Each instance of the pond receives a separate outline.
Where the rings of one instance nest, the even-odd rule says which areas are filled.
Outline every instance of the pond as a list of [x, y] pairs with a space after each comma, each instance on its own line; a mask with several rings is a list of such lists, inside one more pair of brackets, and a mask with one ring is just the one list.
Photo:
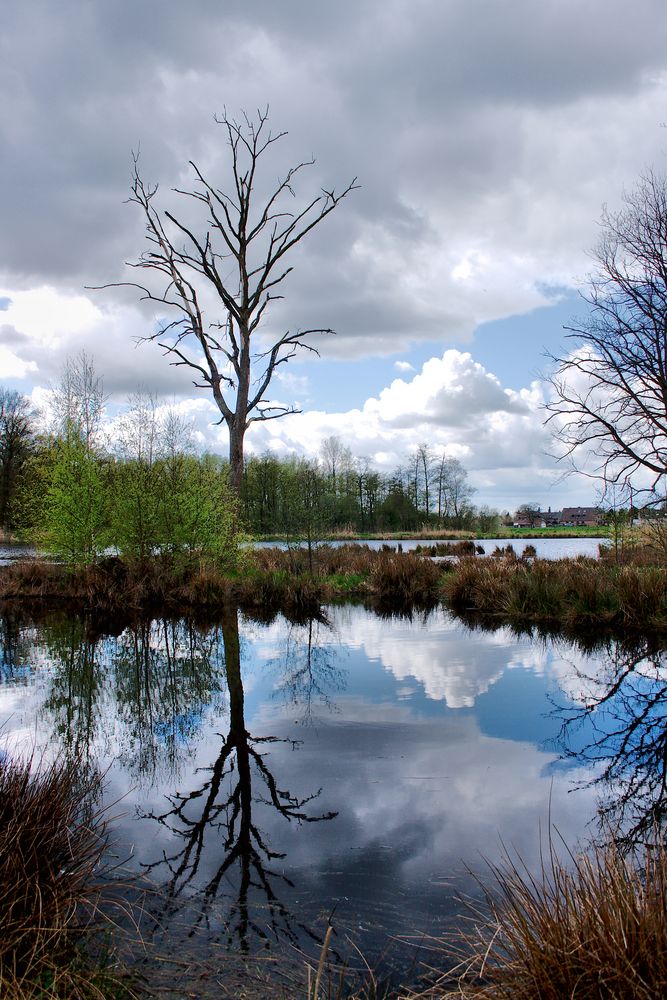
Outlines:
[[[547, 538], [481, 539], [474, 542], [483, 549], [485, 556], [493, 553], [496, 548], [511, 545], [519, 556], [529, 544], [535, 548], [538, 557], [549, 559], [571, 558], [581, 555], [597, 558], [600, 544], [604, 543], [604, 539], [587, 537], [561, 538]], [[433, 540], [406, 539], [399, 541], [394, 540], [370, 539], [358, 543], [376, 550], [388, 546], [394, 548], [399, 546], [405, 552], [413, 550], [418, 547], [433, 544]], [[273, 547], [286, 548], [287, 544], [283, 542], [258, 542], [253, 544], [257, 547]], [[336, 548], [351, 543], [347, 541], [335, 541], [326, 543]], [[0, 548], [0, 562], [2, 557], [2, 552]]]
[[[262, 623], [226, 607], [214, 627], [158, 619], [104, 634], [82, 620], [53, 615], [38, 622], [11, 617], [0, 618], [0, 747], [10, 753], [34, 748], [77, 753], [105, 774], [105, 798], [113, 803], [112, 851], [136, 877], [157, 887], [148, 908], [155, 921], [144, 932], [188, 966], [193, 958], [215, 964], [215, 948], [250, 952], [293, 945], [315, 956], [329, 919], [336, 929], [336, 954], [353, 954], [353, 945], [395, 982], [417, 977], [424, 935], [440, 934], [456, 925], [464, 909], [459, 895], [476, 891], [469, 873], [500, 857], [503, 843], [533, 867], [538, 863], [541, 833], [552, 823], [569, 845], [591, 837], [600, 808], [631, 830], [652, 812], [660, 792], [644, 739], [630, 763], [618, 752], [618, 720], [642, 716], [641, 698], [651, 700], [650, 723], [663, 719], [655, 690], [664, 684], [662, 651], [646, 640], [629, 647], [610, 641], [590, 653], [568, 640], [515, 635], [510, 629], [471, 630], [442, 609], [409, 617], [381, 617], [357, 604], [325, 608], [322, 617], [294, 623], [279, 615]], [[639, 794], [622, 799], [629, 775], [644, 775]], [[610, 701], [603, 696], [620, 673], [627, 679]]]
[[[576, 538], [501, 539], [484, 539], [477, 542], [484, 550], [485, 554], [491, 554], [497, 546], [503, 547], [511, 543], [519, 556], [523, 551], [528, 544], [535, 546], [539, 558], [555, 559], [585, 555], [595, 558], [598, 554], [601, 539], [580, 537]], [[0, 566], [21, 559], [34, 557], [37, 551], [32, 545], [16, 544], [0, 544]], [[400, 545], [405, 552], [429, 543], [413, 539], [406, 539], [400, 542], [372, 539], [362, 543], [373, 549], [379, 549], [386, 545], [396, 546]], [[276, 546], [286, 548], [285, 543], [267, 542], [252, 543], [257, 547], [267, 547]], [[334, 542], [326, 544], [337, 546], [348, 544], [347, 542]]]

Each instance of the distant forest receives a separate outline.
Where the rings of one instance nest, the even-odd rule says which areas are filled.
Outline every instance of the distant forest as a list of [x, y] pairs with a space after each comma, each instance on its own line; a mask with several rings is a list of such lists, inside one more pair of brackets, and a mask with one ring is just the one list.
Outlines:
[[406, 462], [388, 474], [380, 472], [366, 460], [355, 459], [340, 438], [330, 437], [324, 441], [319, 459], [279, 458], [272, 454], [252, 457], [246, 462], [240, 497], [242, 519], [253, 534], [312, 534], [349, 529], [356, 533], [411, 531], [426, 525], [454, 529], [476, 529], [486, 532], [496, 531], [500, 524], [500, 514], [485, 507], [478, 509], [471, 503], [475, 491], [469, 484], [466, 471], [459, 460], [442, 455], [437, 456], [424, 444], [406, 458]]
[[195, 454], [189, 427], [174, 414], [160, 411], [151, 396], [139, 393], [129, 401], [127, 411], [116, 421], [112, 435], [102, 431], [103, 399], [93, 371], [80, 362], [56, 393], [53, 424], [47, 432], [24, 395], [0, 387], [0, 527], [36, 540], [59, 552], [59, 537], [79, 536], [81, 553], [92, 556], [109, 544], [135, 552], [168, 546], [170, 534], [184, 535], [180, 543], [194, 547], [203, 543], [196, 535], [205, 521], [209, 543], [217, 522], [227, 522], [222, 513], [236, 503], [242, 527], [252, 535], [312, 536], [333, 531], [412, 531], [426, 524], [444, 528], [495, 531], [501, 522], [498, 513], [487, 508], [476, 509], [472, 502], [474, 492], [461, 461], [421, 445], [389, 474], [376, 470], [368, 460], [356, 458], [338, 436], [324, 440], [318, 459], [279, 457], [272, 453], [247, 458], [237, 499], [227, 487], [228, 463], [218, 456]]

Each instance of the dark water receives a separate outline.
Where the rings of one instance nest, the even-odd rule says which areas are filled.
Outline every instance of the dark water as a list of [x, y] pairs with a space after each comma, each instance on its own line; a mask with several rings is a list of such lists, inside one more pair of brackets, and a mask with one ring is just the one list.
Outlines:
[[[496, 861], [503, 843], [536, 867], [542, 829], [553, 823], [567, 843], [585, 842], [596, 830], [595, 820], [602, 807], [628, 828], [652, 813], [660, 796], [658, 763], [662, 745], [662, 653], [646, 641], [629, 648], [612, 641], [590, 654], [568, 641], [515, 636], [510, 630], [471, 631], [441, 610], [412, 618], [384, 617], [351, 605], [326, 609], [326, 620], [292, 624], [281, 616], [262, 624], [228, 608], [215, 628], [159, 620], [125, 629], [117, 635], [96, 635], [85, 622], [55, 617], [38, 624], [3, 618], [0, 666], [0, 746], [8, 753], [36, 747], [83, 753], [85, 762], [106, 772], [105, 799], [113, 803], [113, 850], [132, 872], [156, 886], [144, 932], [174, 953], [205, 955], [211, 947], [251, 951], [290, 942], [314, 954], [329, 919], [335, 925], [337, 951], [349, 954], [348, 935], [368, 958], [397, 979], [415, 977], [422, 935], [449, 930], [461, 917], [460, 892], [476, 891], [466, 869], [483, 870], [482, 856]], [[646, 757], [646, 740], [638, 742], [634, 761], [617, 753], [619, 724], [641, 715], [643, 698], [655, 738], [654, 760]], [[612, 699], [604, 699], [608, 688], [620, 676], [623, 680]], [[641, 775], [641, 794], [622, 794]]]

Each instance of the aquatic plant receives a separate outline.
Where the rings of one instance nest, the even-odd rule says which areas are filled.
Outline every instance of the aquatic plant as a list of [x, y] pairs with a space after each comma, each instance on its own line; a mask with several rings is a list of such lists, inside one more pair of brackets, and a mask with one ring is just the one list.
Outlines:
[[562, 845], [565, 857], [560, 857], [552, 836], [536, 875], [507, 852], [499, 864], [488, 863], [491, 879], [480, 881], [484, 901], [470, 904], [470, 920], [451, 940], [435, 942], [441, 972], [432, 971], [427, 987], [408, 994], [411, 1000], [431, 1000], [457, 997], [472, 1000], [542, 1000], [621, 998], [625, 1000], [650, 1000], [667, 995], [667, 850], [659, 837], [637, 854], [628, 856], [613, 843], [595, 846], [578, 857]]
[[105, 815], [93, 806], [97, 780], [83, 777], [85, 770], [63, 762], [50, 763], [13, 759], [6, 755], [0, 757], [0, 972], [0, 995], [15, 1000], [66, 998], [85, 1000], [113, 995], [118, 997], [131, 995], [110, 972], [89, 956], [84, 947], [99, 929], [103, 883], [99, 872], [106, 843]]
[[617, 566], [582, 557], [575, 559], [525, 561], [503, 558], [485, 560], [465, 559], [443, 582], [444, 593], [453, 608], [511, 618], [522, 618], [538, 622], [557, 621], [567, 629], [583, 625], [626, 628], [663, 627], [667, 619], [667, 573], [659, 567]]

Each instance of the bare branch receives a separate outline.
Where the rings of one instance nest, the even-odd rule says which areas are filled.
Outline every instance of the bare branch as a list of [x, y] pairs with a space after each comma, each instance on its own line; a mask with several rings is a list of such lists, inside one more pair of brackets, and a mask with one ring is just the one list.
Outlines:
[[547, 408], [555, 439], [561, 445], [560, 459], [569, 461], [572, 468], [610, 484], [620, 484], [647, 492], [654, 491], [667, 472], [667, 189], [665, 179], [651, 172], [642, 177], [635, 190], [625, 196], [625, 208], [617, 213], [603, 211], [601, 240], [592, 255], [597, 267], [583, 297], [591, 312], [584, 320], [565, 329], [575, 342], [575, 351], [564, 357], [550, 357], [556, 368], [549, 381], [555, 393]]
[[258, 179], [264, 156], [288, 134], [270, 131], [268, 107], [252, 116], [243, 113], [237, 121], [225, 112], [214, 120], [225, 132], [229, 155], [229, 189], [215, 186], [191, 159], [195, 187], [171, 189], [206, 213], [200, 227], [169, 209], [158, 212], [158, 185], [145, 182], [140, 173], [138, 152], [132, 154], [133, 170], [129, 202], [138, 206], [145, 218], [147, 249], [127, 266], [146, 272], [146, 282], [116, 282], [98, 287], [135, 287], [143, 299], [180, 315], [141, 339], [157, 341], [173, 365], [192, 368], [195, 387], [209, 389], [230, 433], [231, 485], [238, 490], [242, 476], [244, 436], [249, 424], [297, 412], [293, 407], [271, 405], [265, 398], [275, 371], [302, 349], [318, 353], [307, 340], [310, 335], [334, 332], [325, 327], [281, 334], [265, 352], [252, 352], [252, 337], [261, 327], [271, 302], [282, 297], [273, 291], [283, 283], [293, 268], [283, 259], [358, 186], [356, 177], [340, 191], [323, 189], [294, 208], [285, 201], [296, 202], [296, 183], [315, 162], [313, 158], [301, 160], [288, 169], [266, 197], [260, 199]]

